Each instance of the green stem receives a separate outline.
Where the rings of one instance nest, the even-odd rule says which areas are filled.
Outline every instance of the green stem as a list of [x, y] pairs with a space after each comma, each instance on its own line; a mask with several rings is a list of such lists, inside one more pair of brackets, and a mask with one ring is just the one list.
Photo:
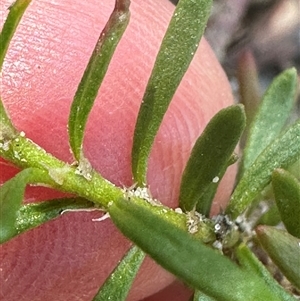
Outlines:
[[[29, 139], [22, 132], [10, 140], [1, 141], [0, 152], [0, 156], [16, 165], [18, 167], [23, 169], [31, 167], [41, 169], [40, 177], [34, 183], [46, 186], [65, 192], [75, 194], [91, 201], [109, 212], [111, 204], [120, 199], [127, 199], [136, 204], [142, 205], [146, 209], [166, 220], [170, 221], [175, 225], [183, 230], [188, 230], [191, 217], [182, 213], [178, 213], [154, 200], [150, 197], [145, 196], [145, 191], [133, 190], [126, 190], [119, 188], [104, 178], [94, 170], [91, 171], [91, 176], [90, 180], [87, 179], [78, 172], [78, 167], [66, 163], [56, 158], [37, 145]], [[209, 219], [205, 222], [200, 222], [197, 227], [199, 229], [193, 235], [204, 242], [214, 242], [215, 236], [213, 226]]]
[[40, 147], [25, 137], [21, 134], [10, 140], [2, 143], [0, 149], [0, 156], [13, 163], [18, 167], [23, 168], [34, 167], [45, 171], [45, 172], [38, 182], [64, 192], [72, 193], [85, 198], [105, 208], [107, 208], [109, 202], [117, 198], [124, 197], [121, 189], [116, 187], [111, 183], [105, 179], [94, 170], [91, 171], [91, 176], [92, 180], [88, 180], [82, 176], [76, 167], [59, 160], [46, 152]]

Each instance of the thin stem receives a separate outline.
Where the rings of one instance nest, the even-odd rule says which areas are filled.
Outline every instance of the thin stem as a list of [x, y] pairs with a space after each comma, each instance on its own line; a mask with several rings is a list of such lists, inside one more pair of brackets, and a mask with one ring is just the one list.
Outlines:
[[58, 190], [70, 193], [74, 193], [82, 197], [86, 198], [103, 207], [106, 208], [109, 202], [115, 198], [119, 198], [123, 196], [122, 190], [105, 179], [94, 170], [91, 171], [91, 180], [88, 180], [81, 175], [77, 168], [64, 162], [45, 152], [46, 151], [25, 137], [21, 134], [10, 140], [3, 143], [0, 149], [0, 156], [13, 163], [18, 167], [23, 168], [34, 167], [45, 171], [44, 175], [38, 182]]

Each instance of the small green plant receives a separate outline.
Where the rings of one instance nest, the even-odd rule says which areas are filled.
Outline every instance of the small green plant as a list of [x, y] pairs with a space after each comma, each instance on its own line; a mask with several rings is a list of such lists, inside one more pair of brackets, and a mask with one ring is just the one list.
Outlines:
[[[149, 155], [155, 137], [172, 98], [195, 53], [207, 22], [212, 1], [203, 0], [193, 1], [183, 0], [179, 2], [164, 38], [148, 83], [136, 124], [132, 150], [132, 170], [136, 187], [125, 189], [116, 187], [95, 171], [85, 156], [82, 147], [86, 123], [96, 96], [116, 47], [129, 21], [129, 0], [116, 0], [115, 8], [96, 45], [73, 101], [69, 118], [69, 141], [74, 157], [74, 164], [68, 164], [47, 153], [14, 127], [1, 101], [0, 104], [0, 156], [22, 169], [17, 175], [2, 185], [0, 192], [1, 217], [0, 242], [4, 243], [26, 231], [57, 217], [65, 210], [80, 210], [97, 208], [107, 212], [119, 230], [135, 244], [127, 253], [92, 300], [125, 300], [137, 272], [146, 254], [150, 255], [155, 261], [189, 285], [195, 290], [193, 300], [243, 301], [248, 300], [295, 300], [300, 288], [300, 187], [298, 176], [289, 169], [300, 157], [300, 119], [287, 126], [286, 125], [294, 105], [297, 88], [297, 73], [292, 67], [276, 77], [264, 95], [250, 123], [246, 125], [246, 112], [241, 104], [231, 106], [222, 110], [214, 116], [196, 142], [182, 177], [180, 189], [180, 210], [174, 210], [162, 205], [148, 193], [146, 174]], [[225, 210], [214, 218], [208, 218], [212, 201], [219, 183], [228, 166], [236, 162], [238, 158], [234, 151], [245, 129], [247, 134], [240, 162], [237, 183]], [[0, 37], [0, 65], [1, 69], [11, 38], [30, 0], [17, 0], [11, 7]], [[25, 187], [29, 184], [42, 184], [64, 192], [73, 193], [76, 197], [22, 205]], [[254, 246], [264, 250], [292, 285], [289, 289], [280, 285], [250, 249]], [[264, 198], [272, 190], [275, 197], [267, 203]], [[277, 225], [282, 222], [285, 226], [280, 229], [269, 225]], [[268, 210], [264, 212], [260, 209], [263, 201]], [[200, 20], [196, 17], [200, 14], [204, 17]]]

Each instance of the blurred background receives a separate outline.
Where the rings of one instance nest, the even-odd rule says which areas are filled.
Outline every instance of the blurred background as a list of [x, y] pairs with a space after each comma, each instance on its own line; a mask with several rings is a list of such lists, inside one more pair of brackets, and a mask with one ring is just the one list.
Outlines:
[[[245, 50], [251, 51], [255, 59], [259, 73], [276, 74], [286, 68], [294, 66], [299, 70], [300, 64], [300, 0], [214, 0], [212, 14], [209, 20], [205, 35], [225, 69], [229, 76], [234, 76], [237, 69], [237, 64], [240, 57]], [[175, 4], [179, 1], [176, 0], [170, 0]]]
[[[212, 12], [205, 33], [206, 37], [224, 68], [228, 76], [232, 86], [233, 91], [237, 101], [241, 101], [245, 104], [255, 108], [259, 102], [262, 95], [275, 76], [285, 69], [291, 67], [295, 67], [298, 72], [298, 78], [300, 83], [300, 0], [214, 0]], [[298, 89], [298, 94], [296, 108], [291, 119], [291, 122], [300, 116], [300, 94]], [[179, 0], [169, 0], [175, 4]], [[247, 104], [242, 99], [246, 99]]]

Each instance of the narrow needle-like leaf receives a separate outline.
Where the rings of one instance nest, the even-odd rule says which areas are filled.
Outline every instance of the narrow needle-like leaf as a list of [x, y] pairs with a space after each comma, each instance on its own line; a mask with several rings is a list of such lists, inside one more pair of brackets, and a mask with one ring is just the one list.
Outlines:
[[286, 168], [297, 160], [300, 155], [300, 142], [299, 138], [300, 128], [300, 120], [299, 120], [291, 126], [279, 137], [275, 140], [261, 153], [253, 164], [245, 172], [239, 182], [232, 196], [226, 211], [229, 214], [234, 218], [243, 213], [258, 194], [270, 183], [273, 170], [279, 168]]
[[[0, 34], [0, 73], [2, 72], [2, 68], [5, 57], [11, 40], [24, 13], [29, 4], [30, 4], [31, 0], [16, 0], [9, 8], [9, 12]], [[0, 140], [4, 140], [4, 142], [1, 141], [2, 145], [7, 140], [11, 139], [16, 133], [16, 131], [5, 109], [1, 99], [0, 100]]]
[[233, 153], [226, 165], [223, 168], [218, 175], [214, 178], [212, 182], [209, 186], [207, 190], [203, 193], [201, 197], [201, 201], [198, 202], [196, 206], [196, 211], [203, 214], [204, 215], [208, 216], [210, 212], [212, 202], [215, 195], [220, 182], [229, 166], [237, 162], [238, 158], [239, 158], [237, 154]]
[[260, 276], [267, 284], [276, 295], [281, 297], [281, 300], [288, 301], [295, 301], [296, 299], [284, 290], [282, 286], [279, 285], [279, 284], [273, 277], [267, 269], [257, 258], [246, 245], [242, 244], [236, 249], [236, 255], [239, 262], [242, 266], [243, 267], [250, 272], [253, 272]]
[[195, 53], [205, 28], [210, 11], [212, 0], [199, 0], [195, 1], [185, 0], [180, 0], [176, 8], [162, 43], [143, 98], [135, 129], [132, 153], [132, 169], [135, 182], [142, 186], [146, 184], [146, 175], [148, 159], [154, 139], [173, 96]]
[[0, 148], [6, 147], [5, 144], [10, 140], [15, 137], [16, 133], [17, 135], [17, 131], [14, 127], [5, 109], [1, 97], [0, 100], [0, 144]]
[[252, 165], [258, 156], [280, 133], [287, 121], [295, 102], [295, 98], [297, 86], [297, 73], [294, 67], [285, 71], [275, 78], [263, 97], [261, 105], [260, 105], [252, 123], [251, 124], [249, 133], [243, 156], [242, 169], [245, 171]]
[[282, 298], [277, 298], [260, 277], [241, 269], [227, 258], [195, 239], [191, 235], [165, 220], [163, 216], [159, 216], [153, 213], [145, 207], [123, 199], [119, 199], [112, 204], [109, 208], [109, 212], [113, 221], [123, 234], [129, 238], [163, 267], [193, 287], [218, 300], [227, 301], [263, 301], [267, 300], [278, 301]]
[[17, 233], [15, 234], [19, 234], [30, 229], [40, 226], [40, 225], [58, 217], [65, 211], [70, 210], [83, 210], [94, 207], [94, 203], [90, 202], [85, 199], [79, 198], [65, 198], [59, 199], [49, 200], [37, 203], [31, 203], [21, 206], [17, 212], [17, 216], [15, 226]]
[[257, 235], [259, 240], [263, 247], [274, 262], [280, 269], [285, 276], [300, 290], [300, 239], [296, 238], [289, 234], [285, 231], [270, 227], [266, 226], [258, 226], [256, 230]]
[[[3, 64], [4, 59], [6, 54], [11, 40], [20, 21], [25, 11], [29, 4], [30, 4], [31, 0], [17, 0], [7, 9], [9, 9], [9, 13], [1, 31], [0, 36], [0, 72], [1, 72]], [[2, 6], [4, 5], [2, 2]]]
[[92, 301], [105, 301], [109, 300], [116, 301], [125, 301], [134, 279], [145, 257], [145, 254], [142, 250], [135, 246], [133, 246], [127, 253], [107, 279], [97, 294]]
[[287, 171], [280, 169], [278, 169], [273, 172], [272, 178], [272, 182], [276, 203], [280, 213], [282, 221], [289, 233], [296, 237], [300, 238], [300, 182], [291, 174]]
[[233, 153], [245, 126], [245, 115], [242, 105], [235, 105], [222, 110], [214, 116], [194, 145], [191, 155], [184, 171], [181, 183], [180, 192], [180, 207], [186, 211], [190, 211], [194, 209], [196, 205], [200, 213], [208, 215], [210, 210], [213, 194], [208, 198], [202, 198], [206, 191], [217, 185], [228, 164], [228, 162]]
[[17, 213], [20, 208], [24, 193], [26, 185], [35, 179], [36, 180], [39, 176], [40, 170], [32, 168], [28, 168], [20, 172], [14, 177], [3, 184], [0, 188], [0, 242], [1, 244], [7, 241], [13, 237], [17, 234], [17, 225], [16, 221], [17, 217]]
[[91, 110], [101, 84], [105, 75], [114, 52], [128, 24], [130, 15], [129, 8], [130, 0], [116, 0], [114, 9], [105, 27], [101, 33], [84, 74], [76, 92], [71, 108], [68, 125], [70, 145], [76, 160], [79, 162], [82, 154], [82, 146], [85, 127], [88, 116]]

